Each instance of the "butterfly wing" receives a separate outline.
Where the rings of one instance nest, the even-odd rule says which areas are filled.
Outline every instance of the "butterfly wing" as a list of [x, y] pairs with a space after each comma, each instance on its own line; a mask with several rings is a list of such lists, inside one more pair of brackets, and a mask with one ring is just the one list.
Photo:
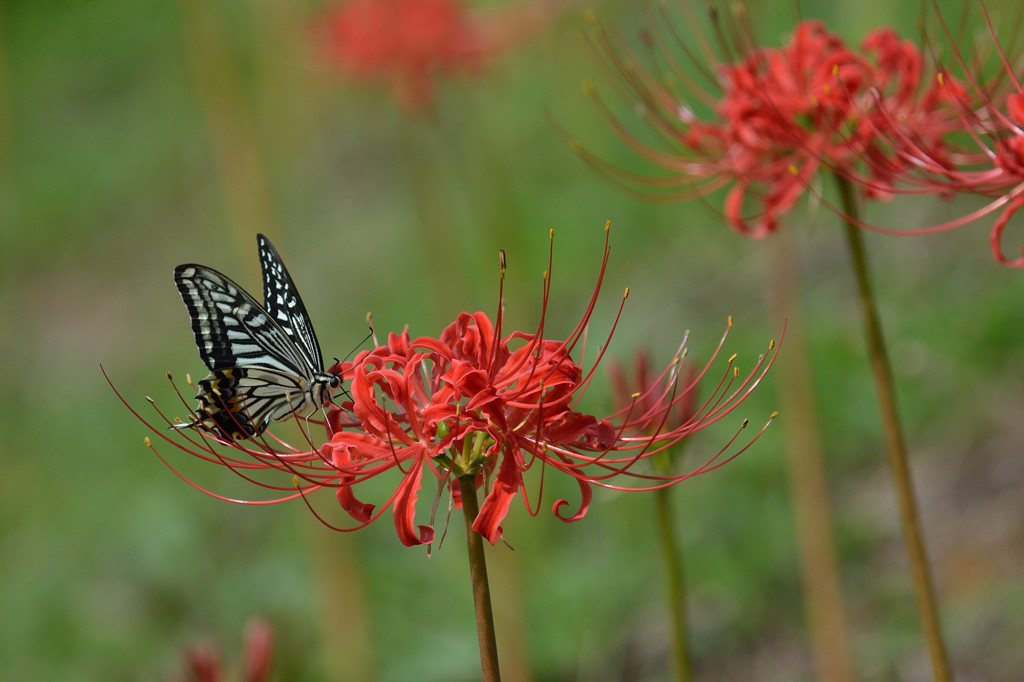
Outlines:
[[201, 357], [212, 373], [199, 383], [197, 419], [187, 426], [213, 422], [224, 434], [237, 438], [263, 431], [269, 421], [285, 417], [295, 410], [307, 409], [314, 399], [309, 387], [317, 378], [304, 353], [293, 341], [288, 332], [248, 293], [228, 277], [210, 268], [194, 264], [183, 264], [174, 270], [175, 283], [190, 314], [194, 336]]
[[210, 375], [198, 382], [196, 420], [180, 427], [193, 427], [199, 424], [216, 427], [219, 432], [234, 439], [247, 438], [264, 431], [270, 421], [280, 419], [307, 407], [308, 383], [301, 377], [273, 370], [252, 367], [213, 370]]
[[264, 308], [276, 321], [287, 334], [302, 354], [307, 365], [315, 372], [324, 372], [322, 353], [312, 323], [294, 283], [280, 256], [270, 241], [260, 233], [257, 237], [264, 287]]
[[270, 369], [310, 378], [314, 370], [286, 331], [252, 296], [226, 276], [210, 268], [194, 264], [185, 264], [177, 267], [174, 274], [175, 283], [190, 314], [195, 340], [203, 361], [211, 371], [239, 367], [256, 367]]

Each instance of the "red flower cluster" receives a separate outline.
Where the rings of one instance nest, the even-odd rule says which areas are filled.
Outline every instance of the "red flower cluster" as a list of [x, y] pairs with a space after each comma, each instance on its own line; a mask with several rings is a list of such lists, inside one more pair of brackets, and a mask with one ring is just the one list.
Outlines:
[[937, 80], [947, 91], [947, 98], [954, 103], [961, 140], [967, 140], [954, 153], [937, 157], [925, 149], [909, 151], [907, 159], [918, 171], [905, 179], [909, 192], [968, 193], [990, 198], [990, 202], [980, 209], [945, 223], [923, 229], [918, 232], [934, 232], [963, 225], [1002, 209], [990, 232], [990, 246], [998, 262], [1015, 267], [1024, 267], [1024, 247], [1017, 258], [1006, 257], [1002, 247], [1003, 232], [1011, 219], [1024, 204], [1024, 90], [1011, 65], [1019, 62], [1020, 55], [1007, 55], [1000, 46], [996, 30], [983, 3], [979, 3], [988, 31], [989, 49], [980, 48], [977, 54], [995, 54], [999, 69], [988, 74], [972, 57], [972, 67], [968, 64], [940, 13], [938, 19], [948, 40], [953, 58], [962, 74], [962, 85], [943, 70]]
[[462, 6], [455, 0], [350, 0], [325, 18], [323, 36], [327, 55], [337, 61], [352, 78], [365, 81], [380, 80], [390, 82], [402, 103], [411, 109], [421, 109], [432, 100], [434, 72], [472, 70], [478, 66], [482, 47]]
[[434, 94], [434, 77], [438, 74], [477, 73], [487, 59], [521, 39], [524, 34], [533, 31], [544, 16], [527, 8], [510, 9], [500, 14], [488, 15], [466, 9], [460, 0], [349, 0], [320, 19], [318, 30], [326, 57], [352, 79], [367, 82], [385, 82], [392, 87], [401, 103], [411, 112], [430, 108]]
[[[407, 333], [390, 336], [388, 344], [358, 358], [352, 368], [352, 411], [363, 427], [359, 431], [336, 429], [330, 442], [320, 450], [340, 470], [358, 468], [362, 477], [377, 475], [379, 468], [409, 467], [395, 496], [395, 521], [399, 536], [407, 544], [431, 541], [432, 529], [422, 526], [414, 533], [414, 504], [424, 470], [429, 469], [440, 479], [480, 473], [497, 476], [473, 526], [493, 543], [501, 537], [500, 525], [515, 493], [523, 487], [522, 472], [530, 466], [530, 460], [561, 448], [566, 454], [564, 466], [571, 466], [572, 449], [604, 450], [616, 441], [612, 424], [570, 409], [583, 380], [583, 370], [572, 361], [565, 343], [518, 332], [503, 340], [484, 312], [464, 313], [436, 339], [411, 339]], [[361, 521], [373, 510], [355, 502], [349, 483], [337, 491], [343, 506]], [[509, 344], [521, 342], [514, 351]]]
[[[618, 401], [617, 407], [644, 414], [660, 414], [661, 406], [668, 388], [666, 372], [652, 377], [649, 354], [646, 349], [637, 352], [634, 357], [634, 369], [632, 377], [628, 378], [622, 365], [617, 362], [612, 364], [610, 370], [614, 398]], [[694, 415], [697, 405], [697, 393], [696, 388], [699, 369], [691, 363], [684, 375], [685, 385], [693, 385], [694, 389], [685, 392], [686, 399], [678, 402], [659, 427], [674, 427], [688, 422]]]
[[[1012, 68], [1020, 56], [1005, 54], [984, 4], [980, 3], [991, 43], [976, 50], [968, 63], [939, 13], [938, 17], [960, 78], [951, 77], [948, 66], [924, 67], [921, 50], [886, 27], [869, 33], [856, 51], [817, 21], [800, 21], [784, 48], [723, 47], [724, 52], [742, 55], [730, 63], [691, 64], [677, 56], [693, 53], [672, 43], [681, 34], [665, 15], [652, 23], [652, 33], [645, 38], [665, 70], [644, 69], [643, 60], [593, 21], [592, 39], [612, 74], [658, 139], [655, 144], [640, 138], [607, 107], [589, 82], [587, 88], [611, 128], [638, 155], [669, 174], [654, 177], [632, 173], [598, 158], [570, 138], [572, 148], [619, 187], [646, 200], [673, 201], [695, 198], [729, 186], [722, 209], [729, 224], [742, 235], [759, 238], [778, 230], [780, 220], [813, 185], [821, 168], [860, 188], [867, 198], [886, 199], [896, 194], [935, 195], [975, 194], [990, 199], [984, 207], [944, 223], [919, 227], [870, 225], [830, 205], [848, 220], [874, 231], [895, 235], [922, 235], [952, 229], [1001, 210], [990, 231], [990, 247], [999, 263], [1024, 268], [1024, 247], [1018, 257], [1007, 256], [1002, 249], [1003, 234], [1010, 220], [1024, 205], [1024, 88]], [[715, 74], [705, 87], [690, 72]], [[985, 54], [999, 62], [996, 71], [986, 68]], [[750, 36], [749, 27], [738, 27], [734, 35]]]
[[[639, 463], [728, 415], [749, 395], [770, 367], [777, 352], [773, 343], [744, 377], [729, 359], [718, 382], [701, 403], [693, 405], [693, 392], [708, 373], [727, 335], [727, 331], [708, 364], [681, 383], [679, 379], [686, 355], [683, 347], [656, 383], [624, 400], [626, 406], [603, 419], [580, 409], [579, 404], [604, 353], [602, 348], [588, 372], [578, 361], [610, 254], [606, 235], [604, 255], [593, 294], [581, 320], [565, 339], [547, 338], [544, 312], [536, 331], [503, 333], [503, 302], [500, 297], [496, 321], [484, 313], [463, 313], [436, 338], [390, 334], [387, 343], [331, 368], [350, 380], [348, 401], [329, 409], [325, 423], [327, 442], [304, 449], [289, 447], [268, 433], [249, 441], [227, 441], [210, 433], [174, 431], [175, 441], [163, 428], [149, 427], [162, 439], [202, 459], [229, 467], [244, 479], [280, 493], [262, 504], [309, 496], [317, 488], [333, 488], [340, 506], [357, 522], [353, 530], [369, 524], [391, 506], [399, 539], [407, 546], [432, 542], [433, 525], [416, 523], [416, 503], [425, 473], [439, 482], [438, 495], [447, 489], [458, 505], [458, 478], [471, 475], [487, 494], [472, 527], [494, 544], [502, 536], [501, 525], [517, 493], [533, 515], [540, 507], [530, 499], [524, 474], [536, 465], [573, 477], [582, 492], [578, 511], [563, 515], [564, 499], [555, 502], [553, 512], [568, 522], [585, 516], [594, 485], [622, 490], [664, 487], [718, 467], [744, 451], [763, 432], [763, 428], [746, 444], [736, 445], [738, 430], [726, 445], [695, 471], [683, 474], [653, 474]], [[393, 494], [380, 506], [358, 500], [355, 489], [389, 473], [398, 478]], [[294, 480], [292, 488], [254, 478], [261, 471], [282, 472]], [[669, 416], [681, 405], [689, 405], [687, 419], [671, 424]], [[546, 275], [542, 308], [546, 312], [551, 281]]]
[[869, 33], [858, 52], [817, 21], [802, 21], [796, 27], [788, 44], [780, 49], [755, 47], [733, 64], [710, 64], [718, 79], [703, 89], [680, 62], [656, 22], [654, 42], [660, 47], [664, 63], [677, 66], [668, 74], [645, 70], [637, 56], [611, 39], [597, 23], [592, 33], [596, 45], [666, 149], [649, 145], [631, 133], [588, 87], [612, 128], [637, 154], [672, 174], [666, 177], [636, 176], [604, 162], [572, 143], [585, 158], [618, 183], [649, 198], [672, 201], [695, 197], [732, 184], [723, 209], [730, 226], [745, 236], [762, 237], [779, 229], [779, 218], [793, 208], [822, 166], [861, 185], [870, 197], [885, 197], [922, 149], [933, 160], [945, 157], [945, 135], [960, 124], [947, 102], [949, 89], [924, 75], [920, 50], [888, 28]]

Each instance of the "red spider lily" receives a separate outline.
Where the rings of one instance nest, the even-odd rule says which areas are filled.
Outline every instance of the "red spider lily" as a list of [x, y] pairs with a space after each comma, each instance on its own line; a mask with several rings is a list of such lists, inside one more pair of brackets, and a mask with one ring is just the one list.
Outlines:
[[[646, 39], [654, 54], [649, 61], [664, 64], [663, 69], [645, 68], [641, 59], [594, 22], [593, 40], [616, 81], [657, 137], [658, 143], [648, 143], [636, 136], [604, 103], [591, 85], [586, 86], [610, 127], [635, 153], [670, 174], [653, 177], [631, 173], [593, 156], [574, 141], [570, 143], [586, 160], [624, 189], [645, 199], [675, 201], [703, 196], [731, 184], [723, 209], [730, 227], [746, 236], [759, 238], [777, 231], [780, 217], [790, 211], [823, 166], [860, 184], [870, 198], [886, 198], [911, 162], [905, 149], [924, 150], [932, 160], [944, 158], [946, 133], [958, 126], [957, 118], [948, 105], [947, 90], [924, 73], [920, 51], [887, 27], [868, 34], [858, 52], [817, 21], [801, 21], [784, 48], [754, 47], [747, 27], [736, 27], [745, 44], [735, 48], [742, 56], [731, 63], [720, 63], [707, 51], [707, 64], [683, 64], [676, 54], [681, 49], [691, 55], [671, 21], [663, 15]], [[694, 68], [705, 73], [709, 84], [703, 87], [690, 73]]]
[[544, 19], [544, 12], [527, 8], [517, 8], [491, 14], [469, 10], [458, 0], [349, 0], [321, 18], [319, 28], [320, 40], [327, 58], [343, 70], [352, 79], [366, 82], [383, 81], [390, 85], [405, 108], [411, 111], [429, 109], [433, 99], [435, 74], [477, 73], [488, 59], [520, 40]]
[[[262, 682], [269, 679], [272, 666], [274, 633], [270, 624], [262, 619], [253, 617], [247, 625], [245, 632], [245, 649], [237, 678], [245, 682]], [[188, 682], [222, 682], [228, 678], [224, 671], [219, 652], [216, 646], [211, 644], [204, 644], [187, 649], [184, 656], [186, 661]]]
[[[1024, 267], [1024, 247], [1017, 258], [1008, 257], [1002, 248], [1003, 233], [1010, 220], [1024, 204], [1024, 88], [1016, 76], [1012, 64], [1020, 62], [1020, 54], [1008, 54], [1000, 44], [994, 25], [983, 3], [979, 3], [991, 42], [979, 50], [969, 65], [937, 7], [936, 14], [963, 80], [955, 80], [944, 67], [940, 69], [936, 82], [945, 92], [945, 100], [954, 103], [959, 144], [952, 153], [936, 154], [934, 149], [908, 147], [900, 151], [906, 163], [913, 171], [900, 177], [903, 186], [898, 191], [905, 193], [934, 193], [949, 196], [955, 193], [976, 194], [993, 199], [984, 207], [944, 223], [899, 233], [925, 234], [954, 228], [1002, 210], [992, 226], [990, 244], [994, 256], [1001, 263], [1014, 267]], [[995, 56], [999, 69], [992, 75], [983, 75], [983, 66], [987, 61], [985, 52]], [[875, 230], [890, 233], [895, 231], [869, 226]]]
[[[663, 400], [672, 389], [668, 379], [675, 381], [675, 376], [670, 377], [664, 372], [655, 377], [651, 377], [650, 357], [646, 349], [635, 353], [632, 381], [628, 380], [622, 365], [617, 362], [611, 365], [610, 372], [613, 389], [613, 397], [618, 401], [617, 408], [622, 409], [637, 406], [642, 413], [657, 413]], [[672, 427], [688, 422], [693, 417], [697, 403], [697, 381], [698, 368], [691, 363], [684, 375], [686, 385], [691, 385], [695, 388], [685, 393], [686, 399], [678, 402], [673, 411], [669, 413], [666, 425]]]
[[[685, 474], [652, 474], [639, 463], [729, 415], [753, 391], [773, 363], [777, 351], [773, 342], [748, 374], [742, 376], [729, 357], [717, 382], [707, 376], [728, 334], [728, 328], [708, 363], [681, 383], [679, 379], [686, 355], [683, 346], [661, 375], [660, 388], [625, 399], [625, 407], [602, 419], [578, 407], [604, 354], [607, 342], [586, 372], [581, 364], [586, 335], [609, 259], [608, 234], [594, 291], [580, 321], [564, 340], [547, 338], [546, 313], [551, 281], [546, 273], [541, 318], [535, 331], [503, 333], [503, 300], [500, 294], [496, 322], [483, 312], [461, 314], [436, 338], [390, 333], [387, 342], [331, 369], [349, 379], [350, 401], [330, 406], [325, 423], [327, 442], [304, 449], [290, 447], [267, 432], [253, 441], [229, 441], [207, 432], [188, 433], [149, 426], [161, 439], [204, 460], [225, 465], [241, 477], [276, 492], [279, 497], [255, 503], [272, 503], [307, 496], [319, 488], [332, 488], [340, 505], [357, 523], [347, 531], [367, 526], [391, 506], [398, 536], [406, 546], [433, 542], [433, 526], [416, 524], [416, 503], [425, 473], [430, 472], [458, 505], [458, 478], [472, 475], [487, 494], [472, 527], [494, 544], [502, 537], [501, 524], [514, 497], [520, 493], [530, 514], [538, 513], [544, 474], [533, 502], [523, 474], [536, 465], [571, 476], [580, 487], [581, 501], [577, 512], [564, 516], [565, 499], [554, 502], [553, 513], [566, 522], [584, 517], [595, 485], [620, 490], [649, 490], [664, 487], [719, 467], [746, 450], [768, 424], [744, 444], [737, 444], [739, 429], [722, 448], [697, 469]], [[356, 488], [389, 474], [399, 480], [382, 506], [360, 501]], [[669, 425], [672, 412], [691, 402], [698, 383], [715, 383], [705, 399], [691, 408], [687, 419]], [[292, 487], [256, 479], [257, 474], [280, 471], [294, 481]], [[212, 493], [185, 479], [192, 485], [220, 499], [245, 502]], [[608, 340], [621, 316], [624, 297]]]

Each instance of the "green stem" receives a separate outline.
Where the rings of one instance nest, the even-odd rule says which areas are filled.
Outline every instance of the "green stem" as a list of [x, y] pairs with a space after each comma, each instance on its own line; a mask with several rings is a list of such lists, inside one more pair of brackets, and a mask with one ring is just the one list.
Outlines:
[[[862, 236], [859, 228], [850, 220], [844, 220], [848, 244], [856, 278], [873, 374], [877, 390], [889, 460], [898, 497], [906, 548], [908, 552], [919, 614], [929, 650], [935, 681], [948, 682], [952, 679], [941, 628], [936, 599], [915, 499], [902, 428], [898, 416], [890, 363], [870, 282]], [[856, 219], [858, 212], [851, 184], [842, 177], [836, 176], [843, 209], [846, 214]]]
[[461, 498], [465, 522], [470, 567], [482, 673], [483, 682], [500, 682], [500, 677], [496, 640], [484, 550], [482, 537], [471, 527], [479, 511], [474, 474], [459, 477]]
[[832, 682], [851, 682], [855, 680], [846, 624], [846, 613], [836, 552], [825, 462], [811, 374], [809, 346], [805, 334], [797, 282], [798, 269], [792, 233], [783, 229], [765, 244], [764, 290], [769, 311], [773, 318], [786, 320], [786, 351], [777, 359], [775, 379], [783, 413], [786, 417], [783, 421], [784, 446], [799, 553], [804, 606], [807, 614], [807, 629], [816, 664], [816, 679]]
[[670, 489], [663, 488], [655, 491], [656, 517], [659, 539], [662, 550], [669, 601], [668, 600], [673, 635], [671, 643], [672, 655], [678, 682], [689, 682], [692, 678], [691, 674], [686, 617], [686, 602], [685, 579], [683, 573], [681, 550], [677, 541], [670, 501]]

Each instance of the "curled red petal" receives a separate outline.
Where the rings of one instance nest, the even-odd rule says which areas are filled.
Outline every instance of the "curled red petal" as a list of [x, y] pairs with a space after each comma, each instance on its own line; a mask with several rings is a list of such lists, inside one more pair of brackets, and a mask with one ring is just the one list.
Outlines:
[[1013, 200], [1003, 211], [994, 224], [990, 237], [990, 242], [993, 253], [995, 257], [1000, 263], [1013, 267], [1024, 267], [1024, 247], [1021, 247], [1021, 256], [1012, 260], [1004, 255], [1002, 247], [1002, 234], [1010, 220], [1024, 204], [1024, 196], [1017, 196]]
[[[375, 505], [359, 501], [355, 496], [349, 484], [355, 479], [351, 473], [340, 473], [338, 479], [340, 484], [335, 493], [340, 506], [354, 519], [362, 523], [367, 523], [372, 517]], [[350, 449], [347, 444], [337, 444], [327, 443], [320, 448], [321, 456], [326, 460], [331, 461], [336, 469], [340, 472], [349, 471], [352, 463]]]
[[567, 500], [563, 499], [558, 500], [553, 504], [552, 509], [554, 515], [564, 522], [572, 522], [580, 520], [587, 514], [592, 497], [592, 486], [586, 481], [577, 477], [576, 481], [579, 486], [581, 493], [581, 500], [578, 510], [571, 516], [567, 517], [562, 514], [562, 508], [569, 504]]
[[507, 453], [502, 461], [498, 475], [490, 492], [485, 499], [475, 520], [472, 525], [473, 529], [493, 545], [502, 537], [501, 523], [507, 515], [511, 502], [522, 483], [521, 473], [516, 465], [516, 458]]
[[412, 546], [431, 543], [434, 537], [434, 529], [427, 525], [415, 526], [415, 505], [420, 487], [423, 471], [422, 457], [418, 457], [398, 488], [394, 503], [393, 513], [396, 530], [400, 540], [405, 546]]
[[352, 491], [351, 486], [343, 485], [337, 489], [336, 494], [339, 504], [352, 518], [361, 523], [368, 523], [372, 517], [375, 505], [371, 503], [364, 503], [358, 500]]

